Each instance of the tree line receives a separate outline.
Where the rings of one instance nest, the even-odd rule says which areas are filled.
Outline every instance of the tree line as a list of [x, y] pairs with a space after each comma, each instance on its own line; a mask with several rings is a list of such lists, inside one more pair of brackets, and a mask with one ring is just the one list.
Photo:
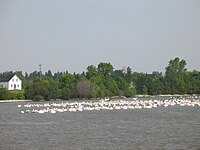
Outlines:
[[[146, 73], [133, 72], [129, 66], [125, 69], [114, 69], [111, 63], [106, 63], [102, 62], [98, 64], [98, 66], [91, 65], [87, 67], [87, 71], [80, 74], [65, 72], [57, 72], [53, 74], [50, 70], [46, 72], [41, 74], [41, 72], [35, 71], [29, 74], [25, 72], [25, 76], [21, 71], [15, 73], [22, 79], [23, 83], [24, 95], [26, 99], [39, 100], [64, 99], [82, 98], [89, 99], [87, 98], [93, 99], [106, 97], [123, 96], [128, 97], [132, 97], [136, 95], [149, 95], [172, 94], [200, 94], [200, 72], [195, 70], [193, 71], [187, 71], [186, 65], [186, 61], [177, 57], [177, 58], [170, 60], [168, 65], [165, 69], [165, 73], [155, 71], [150, 74]], [[0, 99], [2, 99], [2, 93], [0, 90]], [[13, 72], [5, 72], [1, 74], [11, 73]]]

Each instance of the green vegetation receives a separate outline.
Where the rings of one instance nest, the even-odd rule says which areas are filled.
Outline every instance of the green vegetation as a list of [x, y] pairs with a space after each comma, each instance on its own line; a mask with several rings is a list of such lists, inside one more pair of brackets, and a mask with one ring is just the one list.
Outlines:
[[25, 99], [25, 95], [24, 90], [11, 90], [10, 92], [9, 90], [10, 99], [15, 100], [24, 100]]
[[13, 90], [9, 91], [3, 88], [0, 88], [0, 100], [24, 100], [25, 99], [25, 95], [24, 90]]
[[0, 100], [6, 100], [10, 99], [9, 91], [3, 88], [0, 88]]
[[186, 66], [186, 61], [178, 58], [169, 61], [169, 63], [164, 74], [160, 72], [154, 72], [150, 74], [144, 73], [133, 72], [129, 66], [127, 69], [115, 70], [111, 63], [100, 63], [97, 67], [92, 65], [87, 67], [87, 71], [80, 74], [71, 74], [67, 72], [59, 72], [52, 74], [50, 70], [43, 74], [41, 79], [40, 77], [40, 73], [36, 71], [32, 73], [23, 75], [22, 72], [17, 72], [18, 76], [23, 80], [23, 85], [24, 91], [17, 91], [9, 92], [4, 89], [0, 89], [0, 99], [23, 99], [25, 95], [25, 99], [40, 100], [62, 99], [85, 98], [97, 98], [117, 96], [122, 96], [131, 97], [137, 94], [149, 95], [170, 94], [200, 94], [200, 72], [195, 70], [191, 72], [187, 71]]

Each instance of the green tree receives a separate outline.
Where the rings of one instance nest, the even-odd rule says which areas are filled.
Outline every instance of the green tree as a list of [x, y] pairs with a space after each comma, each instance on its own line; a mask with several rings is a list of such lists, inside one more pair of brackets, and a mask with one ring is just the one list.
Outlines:
[[76, 82], [76, 80], [74, 76], [68, 73], [64, 73], [66, 74], [61, 75], [59, 81], [59, 85], [61, 92], [61, 98], [66, 99], [74, 98], [77, 97]]
[[53, 76], [51, 70], [48, 70], [45, 74], [45, 76], [51, 79], [52, 77], [53, 79]]
[[88, 66], [87, 69], [86, 75], [87, 79], [89, 79], [93, 77], [99, 76], [99, 73], [96, 67], [92, 65]]
[[101, 74], [105, 76], [109, 76], [113, 73], [113, 69], [114, 69], [111, 63], [103, 63], [103, 62], [98, 65], [98, 70]]
[[173, 60], [171, 60], [170, 59], [169, 64], [166, 68], [165, 77], [165, 84], [166, 90], [165, 88], [166, 93], [170, 93], [173, 94], [177, 93], [182, 94], [185, 92], [185, 88], [184, 75], [187, 70], [185, 66], [186, 66], [186, 61], [182, 59], [181, 61], [178, 57]]
[[178, 58], [173, 59], [175, 60], [171, 60], [170, 59], [169, 64], [166, 68], [166, 75], [169, 73], [186, 72], [188, 70], [184, 67], [186, 66], [186, 61], [184, 59], [180, 60], [180, 58], [176, 57]]
[[60, 97], [60, 93], [59, 84], [57, 81], [51, 79], [51, 80], [48, 81], [48, 99], [58, 99]]
[[184, 77], [185, 77], [186, 87], [187, 91], [186, 89], [186, 93], [191, 94], [200, 94], [200, 72], [195, 70], [191, 72], [187, 72]]
[[153, 72], [153, 73], [148, 75], [148, 85], [147, 83], [148, 93], [150, 95], [158, 95], [163, 93], [164, 89], [163, 80], [164, 80], [162, 74], [162, 73], [157, 72]]
[[104, 78], [104, 80], [105, 92], [106, 96], [114, 96], [118, 95], [119, 89], [117, 83], [115, 82], [116, 81], [111, 78], [109, 76], [108, 78]]
[[142, 73], [134, 73], [134, 77], [132, 78], [134, 78], [133, 82], [134, 80], [136, 87], [135, 85], [137, 93], [138, 94], [147, 94], [147, 89], [148, 91], [146, 84], [147, 86], [147, 82], [148, 80], [146, 74]]
[[64, 88], [72, 88], [74, 86], [75, 82], [75, 77], [72, 75], [68, 73], [66, 74], [61, 75], [60, 79], [59, 80], [59, 84], [61, 89]]
[[118, 76], [118, 78], [117, 76], [115, 80], [118, 86], [119, 90], [118, 96], [119, 95], [120, 96], [124, 96], [126, 91], [128, 90], [128, 84], [124, 78], [120, 76]]
[[35, 81], [31, 82], [26, 86], [25, 91], [27, 99], [38, 100], [49, 100], [48, 93], [49, 95], [48, 86], [48, 81], [46, 80], [33, 80]]
[[125, 78], [128, 84], [129, 82], [129, 85], [132, 81], [132, 72], [130, 67], [127, 68], [127, 73], [125, 74]]

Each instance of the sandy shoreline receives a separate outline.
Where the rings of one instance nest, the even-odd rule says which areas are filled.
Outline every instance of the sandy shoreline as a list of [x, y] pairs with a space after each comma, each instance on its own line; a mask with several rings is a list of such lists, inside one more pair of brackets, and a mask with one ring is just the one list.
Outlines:
[[[180, 95], [182, 94], [178, 94], [170, 95], [172, 94], [167, 94], [165, 95], [136, 95], [135, 97], [139, 98], [152, 97], [161, 96], [159, 97], [165, 96], [163, 97], [168, 96], [166, 97], [173, 96], [175, 97], [178, 96], [176, 97], [181, 96], [199, 96], [200, 99], [200, 95], [198, 94], [186, 94]], [[33, 102], [33, 100], [0, 100], [0, 103], [4, 103], [15, 102]], [[117, 97], [112, 97], [115, 98]], [[124, 98], [126, 98], [125, 96]], [[59, 100], [61, 100], [60, 98]]]
[[0, 103], [4, 103], [15, 102], [32, 102], [32, 100], [0, 100]]

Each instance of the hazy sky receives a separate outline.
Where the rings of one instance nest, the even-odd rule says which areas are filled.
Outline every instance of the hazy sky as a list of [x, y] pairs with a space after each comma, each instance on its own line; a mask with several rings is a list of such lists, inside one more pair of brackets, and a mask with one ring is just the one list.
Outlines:
[[130, 66], [133, 71], [142, 72], [163, 71], [168, 64], [169, 60], [178, 57], [186, 60], [188, 70], [200, 70], [200, 0], [0, 0], [0, 72], [13, 70], [14, 71], [18, 70], [29, 73], [39, 69], [39, 63], [43, 64], [43, 71], [50, 69], [54, 72], [59, 71], [66, 71], [80, 73], [86, 70], [87, 66], [92, 64], [96, 66], [101, 62], [111, 62], [115, 69], [121, 69], [125, 66]]

